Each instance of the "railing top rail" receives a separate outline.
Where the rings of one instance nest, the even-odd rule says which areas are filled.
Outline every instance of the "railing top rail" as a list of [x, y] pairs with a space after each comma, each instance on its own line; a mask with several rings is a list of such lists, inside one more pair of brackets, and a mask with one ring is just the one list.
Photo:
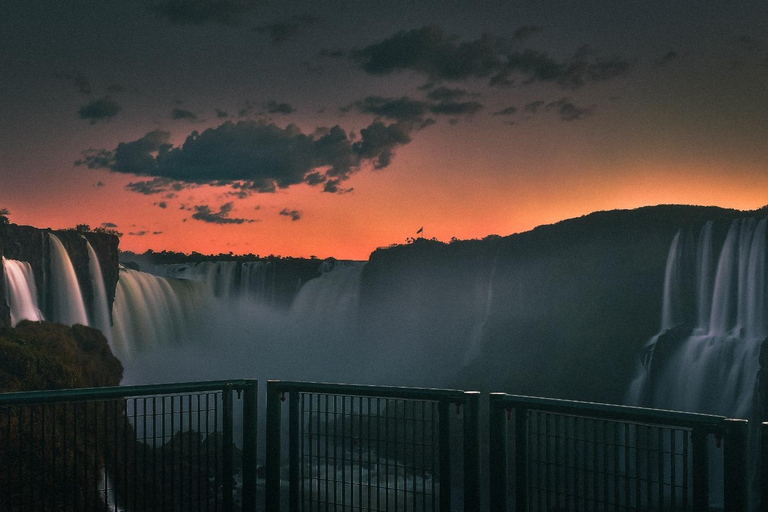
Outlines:
[[355, 396], [393, 398], [436, 401], [447, 400], [454, 402], [464, 402], [472, 392], [466, 392], [462, 390], [448, 389], [426, 388], [346, 384], [326, 383], [294, 381], [271, 380], [267, 383], [276, 391], [313, 393]]
[[538, 397], [525, 396], [502, 393], [491, 393], [491, 400], [492, 408], [495, 402], [499, 406], [514, 408], [518, 407], [533, 410], [582, 416], [587, 416], [613, 420], [674, 426], [688, 428], [703, 427], [712, 432], [717, 432], [723, 429], [727, 418], [723, 416], [646, 408], [631, 406], [607, 404]]
[[0, 406], [27, 404], [36, 404], [58, 402], [70, 402], [156, 395], [190, 393], [212, 391], [219, 391], [231, 386], [233, 390], [243, 389], [248, 386], [256, 384], [257, 380], [245, 379], [227, 380], [145, 385], [92, 388], [83, 388], [59, 390], [0, 393]]

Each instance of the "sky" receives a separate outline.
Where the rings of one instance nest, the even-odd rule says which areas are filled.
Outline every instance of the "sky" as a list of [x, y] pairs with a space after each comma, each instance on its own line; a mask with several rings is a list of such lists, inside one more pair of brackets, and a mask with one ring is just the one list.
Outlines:
[[672, 203], [755, 209], [768, 203], [768, 1], [609, 0], [423, 1], [111, 0], [36, 1], [0, 3], [0, 208], [8, 208], [12, 222], [59, 229], [82, 224], [119, 230], [122, 249], [366, 259], [372, 250], [419, 235], [444, 241], [510, 234], [594, 211]]

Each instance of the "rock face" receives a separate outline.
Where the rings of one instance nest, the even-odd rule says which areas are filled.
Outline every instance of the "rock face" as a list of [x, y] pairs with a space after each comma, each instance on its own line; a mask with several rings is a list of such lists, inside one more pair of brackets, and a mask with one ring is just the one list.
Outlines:
[[[122, 439], [133, 435], [127, 419], [114, 407], [110, 408], [104, 403], [0, 406], [0, 431], [5, 439], [0, 445], [0, 481], [4, 488], [15, 491], [3, 496], [3, 510], [51, 509], [60, 510], [107, 510], [105, 504], [96, 496], [94, 483], [98, 481], [97, 469], [105, 464], [103, 441], [105, 434]], [[123, 374], [122, 365], [112, 354], [106, 340], [99, 330], [80, 325], [69, 327], [54, 323], [21, 321], [16, 328], [0, 327], [0, 392], [110, 386], [119, 385]], [[94, 418], [104, 418], [97, 430]]]
[[[403, 374], [441, 375], [434, 385], [486, 390], [489, 382], [499, 391], [620, 403], [633, 373], [635, 360], [643, 345], [659, 330], [666, 260], [671, 241], [679, 228], [712, 220], [726, 224], [736, 217], [761, 216], [766, 212], [744, 212], [707, 207], [663, 206], [627, 211], [600, 212], [515, 235], [446, 244], [421, 238], [410, 244], [375, 251], [363, 271], [360, 295], [363, 338], [401, 355], [391, 369], [406, 368]], [[462, 368], [447, 377], [441, 371], [445, 368]]]
[[62, 389], [119, 385], [123, 375], [122, 363], [112, 354], [105, 336], [96, 329], [80, 325], [70, 327], [55, 323], [22, 321], [15, 328], [5, 327], [0, 328], [0, 392]]
[[[81, 233], [75, 230], [50, 230], [12, 224], [0, 224], [0, 256], [28, 262], [32, 266], [38, 291], [45, 290], [45, 276], [50, 275], [50, 260], [44, 233], [49, 232], [54, 233], [60, 240], [68, 252], [81, 287], [84, 301], [88, 310], [92, 310], [94, 291], [90, 280], [88, 251], [86, 241], [90, 242], [98, 256], [104, 279], [108, 302], [110, 309], [114, 299], [118, 276], [118, 238], [111, 234], [92, 232]], [[0, 325], [10, 325], [10, 312], [4, 298], [2, 267], [0, 269]], [[39, 304], [44, 313], [50, 309], [50, 305], [41, 300]]]

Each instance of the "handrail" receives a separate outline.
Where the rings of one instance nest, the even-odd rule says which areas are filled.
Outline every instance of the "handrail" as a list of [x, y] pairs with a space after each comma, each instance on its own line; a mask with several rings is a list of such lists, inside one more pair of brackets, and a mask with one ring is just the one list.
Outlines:
[[218, 391], [228, 387], [234, 390], [243, 389], [257, 381], [249, 379], [236, 379], [234, 380], [227, 380], [181, 383], [121, 386], [94, 388], [88, 388], [0, 393], [0, 406], [15, 405], [27, 405], [45, 403], [84, 401], [88, 400], [144, 396], [162, 394], [175, 394], [191, 392]]
[[438, 401], [446, 399], [457, 402], [465, 401], [465, 391], [452, 389], [403, 387], [397, 386], [383, 386], [348, 384], [298, 381], [268, 380], [268, 385], [280, 392], [298, 392], [345, 395], [350, 396], [371, 396], [419, 400], [431, 400]]
[[719, 433], [724, 429], [727, 418], [723, 416], [620, 405], [606, 404], [590, 402], [505, 394], [507, 393], [491, 393], [490, 397], [492, 401], [499, 401], [509, 408], [521, 407], [525, 409], [585, 416], [598, 416], [602, 419], [639, 422], [658, 424], [673, 424], [682, 428], [707, 427], [710, 433]]

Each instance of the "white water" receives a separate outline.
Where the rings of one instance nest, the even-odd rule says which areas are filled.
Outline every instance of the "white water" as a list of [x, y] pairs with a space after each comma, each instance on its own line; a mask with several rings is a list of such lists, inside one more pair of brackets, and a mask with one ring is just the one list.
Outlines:
[[[646, 360], [639, 367], [627, 397], [627, 402], [661, 408], [718, 414], [734, 417], [749, 417], [752, 412], [755, 385], [759, 368], [760, 345], [768, 336], [768, 311], [766, 307], [766, 235], [767, 219], [737, 219], [730, 225], [716, 262], [713, 257], [712, 224], [703, 226], [693, 249], [696, 255], [694, 265], [690, 265], [691, 258], [685, 258], [682, 246], [683, 233], [678, 233], [672, 243], [667, 264], [661, 332], [649, 342]], [[691, 332], [669, 356], [667, 361], [654, 361], [650, 355], [660, 336], [674, 327], [688, 328]], [[695, 282], [695, 303], [687, 305], [681, 298], [686, 291], [685, 282]], [[694, 307], [695, 311], [685, 311], [686, 307]]]
[[71, 325], [77, 324], [88, 325], [88, 318], [79, 283], [74, 268], [67, 252], [60, 240], [53, 233], [48, 233], [51, 274], [48, 280], [51, 297], [51, 321]]
[[97, 254], [91, 245], [86, 239], [87, 248], [89, 257], [89, 271], [93, 293], [93, 309], [90, 316], [91, 320], [90, 325], [99, 329], [111, 342], [111, 327], [109, 307], [104, 281], [103, 275]]
[[5, 299], [10, 308], [11, 325], [15, 325], [20, 321], [24, 319], [36, 321], [42, 320], [43, 316], [38, 306], [37, 297], [37, 290], [32, 269], [29, 263], [2, 257], [2, 263], [4, 271], [4, 279]]
[[198, 263], [191, 263], [150, 266], [148, 269], [151, 273], [160, 277], [177, 278], [203, 282], [214, 296], [225, 298], [246, 298], [253, 301], [262, 301], [268, 303], [273, 303], [275, 298], [275, 268], [272, 262], [257, 261], [251, 262], [221, 261], [205, 261]]
[[179, 344], [189, 340], [198, 323], [206, 315], [206, 310], [203, 306], [205, 289], [202, 284], [183, 280], [161, 278], [142, 272], [121, 268], [113, 308], [113, 349], [118, 357], [128, 358], [136, 352], [152, 347]]

